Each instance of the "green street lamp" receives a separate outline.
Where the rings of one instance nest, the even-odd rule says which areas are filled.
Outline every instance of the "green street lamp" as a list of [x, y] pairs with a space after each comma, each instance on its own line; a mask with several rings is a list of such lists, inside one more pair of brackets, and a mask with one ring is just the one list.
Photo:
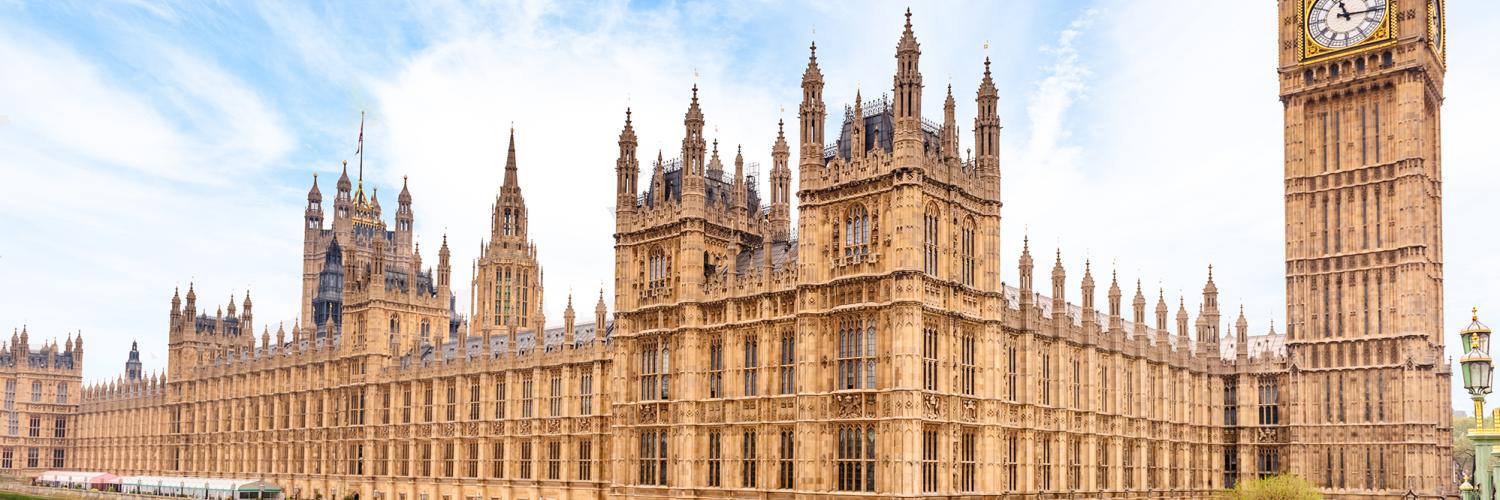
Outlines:
[[1465, 389], [1469, 392], [1474, 402], [1476, 428], [1483, 428], [1484, 415], [1483, 411], [1484, 397], [1492, 392], [1493, 361], [1489, 355], [1491, 330], [1477, 319], [1477, 307], [1473, 312], [1472, 322], [1460, 332], [1461, 340], [1470, 348], [1460, 360]]

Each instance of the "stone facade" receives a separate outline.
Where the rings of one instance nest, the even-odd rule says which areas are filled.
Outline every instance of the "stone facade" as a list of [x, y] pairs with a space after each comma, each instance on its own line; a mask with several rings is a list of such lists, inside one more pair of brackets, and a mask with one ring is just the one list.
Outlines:
[[[705, 133], [706, 116], [693, 86], [678, 159], [657, 152], [642, 194], [636, 134], [629, 109], [618, 141], [614, 316], [600, 294], [593, 323], [577, 324], [570, 296], [561, 329], [544, 329], [542, 274], [519, 181], [514, 135], [469, 294], [471, 318], [457, 316], [446, 238], [435, 270], [423, 268], [414, 240], [411, 195], [403, 185], [394, 230], [387, 230], [376, 198], [343, 174], [328, 229], [315, 179], [306, 207], [302, 320], [291, 331], [254, 337], [250, 299], [212, 317], [199, 309], [191, 286], [185, 304], [172, 297], [169, 370], [87, 388], [67, 465], [127, 473], [265, 477], [299, 496], [417, 499], [1001, 496], [1069, 493], [1112, 498], [1202, 498], [1242, 480], [1289, 471], [1308, 477], [1336, 497], [1392, 497], [1407, 492], [1445, 494], [1448, 367], [1442, 358], [1436, 114], [1442, 70], [1414, 38], [1303, 63], [1283, 44], [1282, 79], [1287, 112], [1288, 334], [1251, 335], [1243, 310], [1230, 322], [1209, 266], [1194, 318], [1185, 304], [1109, 278], [1102, 307], [1088, 261], [1074, 289], [1058, 249], [1046, 288], [1036, 289], [1033, 253], [1024, 243], [1016, 285], [1001, 283], [1000, 117], [988, 59], [984, 60], [970, 154], [961, 149], [951, 86], [940, 122], [923, 119], [919, 44], [909, 15], [898, 42], [891, 95], [846, 106], [831, 135], [815, 45], [806, 64], [793, 139], [779, 123], [766, 195], [758, 192], [758, 169], [738, 146], [731, 161]], [[1391, 152], [1327, 170], [1310, 170], [1306, 119], [1384, 102], [1388, 124], [1373, 140]], [[1330, 198], [1343, 214], [1373, 213], [1388, 224], [1371, 245], [1323, 248], [1308, 241], [1329, 231], [1308, 212]], [[1381, 314], [1328, 316], [1320, 291], [1335, 282], [1348, 306], [1373, 278]], [[1281, 0], [1295, 28], [1301, 0]], [[798, 180], [796, 226], [791, 208], [793, 160]], [[1350, 225], [1334, 232], [1351, 243], [1363, 229]]]
[[18, 333], [14, 333], [8, 345], [0, 346], [0, 379], [4, 383], [3, 405], [0, 409], [0, 473], [33, 473], [62, 467], [73, 462], [73, 439], [77, 430], [79, 402], [83, 399], [82, 382], [83, 343], [81, 333], [75, 338], [70, 335], [62, 347], [53, 342], [34, 349], [29, 343], [29, 332], [24, 328]]

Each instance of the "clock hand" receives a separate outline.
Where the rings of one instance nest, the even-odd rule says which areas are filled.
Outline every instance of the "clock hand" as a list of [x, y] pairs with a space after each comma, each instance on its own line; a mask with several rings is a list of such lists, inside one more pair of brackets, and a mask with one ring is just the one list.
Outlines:
[[1345, 5], [1343, 1], [1339, 1], [1338, 4], [1342, 12], [1335, 16], [1341, 17], [1347, 20], [1350, 19], [1351, 14], [1350, 14]]
[[1345, 18], [1348, 19], [1348, 16], [1359, 14], [1367, 13], [1381, 10], [1385, 7], [1382, 6], [1379, 6], [1371, 8], [1365, 10], [1353, 12], [1348, 13]]

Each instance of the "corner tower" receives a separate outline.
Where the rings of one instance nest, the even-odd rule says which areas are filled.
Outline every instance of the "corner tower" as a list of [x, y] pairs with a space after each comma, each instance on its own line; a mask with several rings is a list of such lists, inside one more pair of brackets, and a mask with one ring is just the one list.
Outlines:
[[1329, 492], [1359, 490], [1394, 499], [1410, 490], [1423, 497], [1450, 494], [1450, 370], [1443, 358], [1440, 110], [1445, 69], [1442, 0], [1280, 0], [1279, 83], [1284, 110], [1287, 328], [1286, 345], [1291, 366], [1291, 470]]
[[543, 293], [541, 268], [537, 260], [537, 246], [529, 240], [527, 207], [519, 185], [515, 133], [511, 129], [503, 181], [493, 207], [491, 234], [488, 241], [482, 244], [472, 284], [475, 299], [473, 323], [483, 337], [501, 336], [509, 349], [515, 349], [516, 334], [523, 332], [541, 333], [546, 322], [542, 312]]

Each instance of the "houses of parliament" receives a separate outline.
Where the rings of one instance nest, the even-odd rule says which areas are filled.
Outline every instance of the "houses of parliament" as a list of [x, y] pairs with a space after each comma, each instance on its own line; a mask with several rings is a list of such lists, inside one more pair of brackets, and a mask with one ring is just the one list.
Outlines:
[[[1199, 296], [1171, 299], [1084, 262], [1066, 267], [1063, 252], [1031, 251], [1003, 259], [999, 95], [988, 58], [975, 62], [973, 138], [961, 137], [951, 85], [937, 121], [926, 119], [916, 22], [909, 10], [896, 38], [890, 93], [829, 112], [816, 45], [809, 47], [795, 123], [777, 123], [768, 179], [755, 179], [741, 149], [728, 150], [704, 135], [707, 117], [693, 85], [676, 158], [644, 158], [627, 108], [617, 142], [613, 296], [584, 297], [570, 298], [559, 328], [545, 319], [542, 259], [527, 227], [563, 215], [530, 213], [523, 195], [524, 151], [512, 132], [486, 241], [468, 284], [455, 284], [446, 238], [427, 264], [413, 238], [417, 197], [403, 185], [389, 224], [374, 189], [344, 166], [328, 214], [316, 175], [306, 200], [300, 321], [288, 331], [255, 324], [248, 293], [220, 308], [201, 303], [193, 285], [170, 296], [166, 372], [144, 375], [134, 349], [119, 380], [81, 386], [82, 338], [32, 351], [23, 335], [0, 352], [10, 433], [0, 436], [0, 468], [101, 470], [122, 474], [264, 478], [300, 498], [420, 500], [656, 498], [1173, 498], [1208, 497], [1248, 479], [1284, 473], [1302, 476], [1333, 498], [1443, 497], [1456, 492], [1450, 468], [1450, 367], [1444, 356], [1439, 112], [1445, 68], [1441, 0], [1366, 0], [1367, 12], [1345, 15], [1335, 1], [1279, 0], [1279, 79], [1285, 123], [1286, 331], [1253, 334], [1243, 311], [1222, 303], [1209, 266]], [[1018, 266], [1018, 282], [1001, 283], [1004, 266]], [[33, 394], [13, 407], [16, 386]]]

